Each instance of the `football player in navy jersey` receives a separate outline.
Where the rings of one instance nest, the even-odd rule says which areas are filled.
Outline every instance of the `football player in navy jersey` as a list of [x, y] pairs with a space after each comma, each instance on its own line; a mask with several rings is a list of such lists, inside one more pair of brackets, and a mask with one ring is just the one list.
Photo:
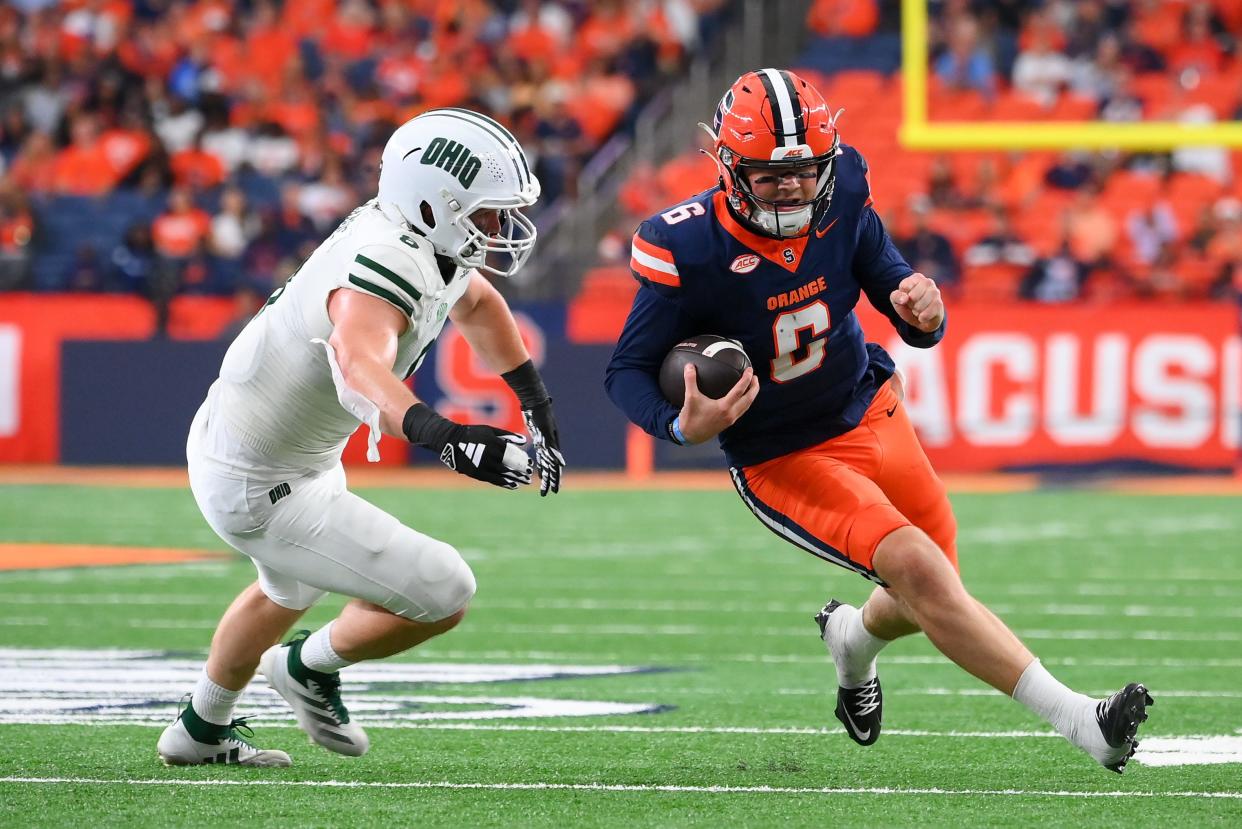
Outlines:
[[[633, 238], [631, 269], [640, 286], [606, 374], [607, 393], [632, 421], [655, 436], [681, 445], [719, 438], [738, 494], [761, 523], [794, 545], [872, 580], [877, 586], [861, 609], [831, 600], [815, 617], [839, 677], [836, 714], [856, 743], [869, 746], [880, 736], [882, 699], [875, 657], [892, 639], [922, 630], [939, 650], [967, 671], [1028, 707], [1101, 764], [1120, 773], [1137, 745], [1135, 737], [1151, 699], [1144, 685], [1132, 683], [1103, 701], [1076, 693], [1054, 678], [1008, 628], [965, 590], [957, 570], [956, 524], [944, 486], [930, 466], [903, 407], [900, 377], [885, 350], [865, 340], [854, 310], [863, 293], [912, 347], [932, 347], [945, 335], [945, 305], [933, 280], [913, 271], [896, 249], [871, 205], [867, 165], [860, 153], [840, 140], [836, 118], [816, 89], [792, 72], [766, 68], [742, 75], [721, 98], [711, 129], [720, 184], [642, 222]], [[692, 364], [685, 368], [686, 398], [679, 411], [660, 392], [657, 375], [664, 356], [677, 341], [699, 334], [721, 335], [739, 340], [754, 364], [726, 396], [716, 401], [699, 393]]]

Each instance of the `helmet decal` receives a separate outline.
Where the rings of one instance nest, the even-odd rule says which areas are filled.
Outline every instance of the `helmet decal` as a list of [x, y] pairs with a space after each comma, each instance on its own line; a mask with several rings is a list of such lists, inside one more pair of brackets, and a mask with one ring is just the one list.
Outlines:
[[469, 189], [482, 166], [482, 162], [472, 153], [470, 149], [459, 143], [442, 137], [436, 137], [430, 144], [419, 159], [421, 164], [429, 164], [445, 170], [455, 177], [465, 189]]

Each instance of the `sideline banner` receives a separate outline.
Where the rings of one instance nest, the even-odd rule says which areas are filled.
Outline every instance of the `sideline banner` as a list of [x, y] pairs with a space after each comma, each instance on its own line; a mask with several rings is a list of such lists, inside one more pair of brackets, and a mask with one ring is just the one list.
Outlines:
[[[1204, 470], [1233, 468], [1238, 457], [1242, 409], [1242, 350], [1237, 309], [1229, 305], [1125, 306], [951, 305], [948, 336], [938, 347], [924, 351], [903, 345], [887, 322], [864, 303], [858, 308], [869, 336], [890, 349], [906, 378], [906, 406], [934, 463], [941, 471], [979, 471], [1109, 463], [1162, 464]], [[147, 421], [146, 429], [170, 428], [178, 434], [143, 433], [146, 449], [130, 453], [135, 415], [107, 393], [146, 385], [156, 389], [206, 388], [214, 374], [223, 340], [203, 343], [204, 361], [188, 352], [175, 359], [159, 354], [163, 341], [149, 341], [141, 353], [83, 343], [66, 349], [71, 340], [149, 340], [155, 322], [148, 303], [134, 297], [0, 294], [0, 462], [181, 463], [184, 411]], [[604, 395], [601, 379], [616, 334], [609, 320], [596, 319], [588, 339], [566, 331], [566, 305], [552, 303], [515, 307], [527, 343], [554, 394], [567, 456], [575, 468], [620, 468], [627, 462], [625, 421]], [[414, 379], [416, 393], [451, 417], [520, 430], [520, 412], [507, 387], [473, 356], [459, 334], [449, 328]], [[174, 307], [173, 334], [179, 339], [211, 340], [227, 327], [233, 310], [227, 301], [182, 297]], [[721, 465], [718, 450], [656, 451], [656, 468]], [[394, 439], [385, 439], [384, 462], [434, 462]], [[615, 327], [618, 331], [629, 304], [617, 301]], [[346, 462], [361, 461], [361, 446], [351, 445]], [[98, 427], [112, 420], [121, 425], [105, 436]]]
[[944, 471], [979, 471], [1053, 465], [1131, 462], [1208, 469], [1232, 469], [1239, 454], [1239, 433], [1242, 422], [1242, 350], [1237, 309], [1227, 305], [1175, 305], [1136, 304], [1121, 306], [951, 306], [947, 337], [930, 350], [913, 349], [900, 342], [885, 319], [869, 309], [863, 320], [866, 331], [892, 353], [906, 380], [906, 405], [934, 465]]

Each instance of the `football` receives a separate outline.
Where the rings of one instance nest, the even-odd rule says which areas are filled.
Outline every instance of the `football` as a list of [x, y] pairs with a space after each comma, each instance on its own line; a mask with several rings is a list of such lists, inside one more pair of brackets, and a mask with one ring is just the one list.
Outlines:
[[751, 363], [740, 343], [734, 340], [715, 335], [698, 335], [680, 342], [671, 349], [664, 359], [660, 369], [659, 380], [661, 391], [670, 402], [679, 407], [683, 406], [685, 397], [684, 368], [687, 363], [692, 363], [696, 366], [698, 388], [706, 397], [720, 399], [735, 386], [744, 371]]

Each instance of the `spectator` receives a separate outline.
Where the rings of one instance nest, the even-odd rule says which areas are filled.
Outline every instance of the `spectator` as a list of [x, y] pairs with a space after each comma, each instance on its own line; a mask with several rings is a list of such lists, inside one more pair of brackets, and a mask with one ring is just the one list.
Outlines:
[[1047, 27], [1040, 26], [1032, 29], [1031, 45], [1021, 51], [1014, 65], [1012, 79], [1014, 89], [1027, 95], [1047, 108], [1051, 107], [1059, 97], [1061, 89], [1067, 85], [1071, 76], [1071, 63], [1064, 54], [1054, 49]]
[[31, 131], [27, 137], [9, 169], [8, 178], [21, 191], [27, 193], [48, 193], [54, 189], [57, 172], [57, 157], [54, 142], [49, 134], [39, 131]]
[[1130, 240], [1133, 259], [1142, 265], [1153, 265], [1178, 238], [1178, 228], [1176, 219], [1169, 205], [1162, 200], [1131, 210], [1126, 217], [1126, 229]]
[[175, 186], [188, 188], [194, 191], [211, 190], [222, 182], [226, 172], [225, 167], [220, 159], [203, 148], [203, 135], [201, 131], [193, 140], [190, 146], [173, 154], [170, 161]]
[[[1223, 147], [1201, 146], [1180, 146], [1173, 150], [1171, 155], [1173, 169], [1179, 172], [1198, 173], [1209, 176], [1224, 184], [1232, 179], [1232, 167], [1228, 151]], [[1195, 104], [1184, 109], [1176, 120], [1192, 124], [1207, 124], [1215, 121], [1216, 117], [1212, 108], [1205, 104]]]
[[56, 156], [52, 185], [56, 192], [69, 195], [98, 196], [108, 192], [116, 182], [115, 171], [100, 142], [97, 122], [94, 116], [83, 114], [73, 120], [71, 129], [72, 144]]
[[154, 271], [156, 264], [156, 256], [149, 226], [144, 223], [135, 223], [128, 228], [121, 242], [112, 252], [110, 257], [113, 268], [110, 282], [121, 292], [144, 295], [150, 298]]
[[18, 290], [24, 287], [28, 279], [31, 261], [31, 244], [34, 233], [34, 222], [22, 191], [16, 187], [8, 186], [0, 190], [0, 291]]
[[105, 271], [94, 246], [88, 242], [83, 242], [76, 245], [72, 259], [60, 276], [59, 282], [63, 290], [77, 292], [99, 292], [105, 287]]
[[946, 51], [935, 61], [936, 76], [949, 88], [957, 90], [975, 90], [990, 99], [994, 97], [996, 87], [995, 66], [991, 57], [981, 43], [978, 22], [968, 14], [960, 14], [949, 23]]
[[322, 175], [319, 179], [302, 186], [299, 202], [299, 208], [321, 234], [339, 222], [357, 202], [357, 198], [345, 179], [343, 167], [339, 157], [333, 156], [325, 163]]
[[250, 241], [258, 235], [260, 224], [257, 216], [249, 210], [244, 193], [238, 187], [228, 187], [222, 192], [219, 211], [212, 219], [210, 237], [211, 252], [220, 259], [239, 261]]
[[1083, 293], [1091, 268], [1074, 256], [1067, 241], [1063, 241], [1054, 254], [1036, 259], [1019, 286], [1019, 295], [1022, 299], [1046, 303], [1063, 303], [1078, 299]]
[[178, 186], [171, 191], [167, 210], [156, 218], [152, 226], [152, 237], [157, 257], [152, 282], [152, 297], [157, 309], [157, 333], [163, 335], [167, 329], [169, 304], [176, 293], [189, 289], [202, 289], [207, 281], [206, 269], [201, 254], [210, 229], [210, 217], [193, 203], [191, 195], [187, 189]]
[[1111, 264], [1119, 230], [1116, 219], [1098, 202], [1099, 188], [1095, 186], [1087, 186], [1078, 190], [1073, 201], [1064, 215], [1069, 227], [1068, 242], [1070, 252], [1075, 260], [1090, 269], [1105, 267]]
[[1087, 153], [1080, 151], [1070, 151], [1059, 156], [1056, 162], [1049, 168], [1044, 177], [1045, 184], [1053, 188], [1064, 190], [1078, 191], [1093, 181], [1093, 168], [1090, 162], [1090, 157]]
[[815, 34], [824, 37], [836, 36], [854, 38], [865, 37], [874, 33], [879, 19], [879, 11], [876, 0], [815, 0], [808, 15], [807, 25]]
[[967, 249], [964, 255], [964, 264], [969, 267], [982, 267], [998, 265], [1009, 265], [1028, 269], [1035, 260], [1034, 249], [1014, 233], [1006, 211], [1000, 207], [991, 210], [992, 226], [988, 233]]

